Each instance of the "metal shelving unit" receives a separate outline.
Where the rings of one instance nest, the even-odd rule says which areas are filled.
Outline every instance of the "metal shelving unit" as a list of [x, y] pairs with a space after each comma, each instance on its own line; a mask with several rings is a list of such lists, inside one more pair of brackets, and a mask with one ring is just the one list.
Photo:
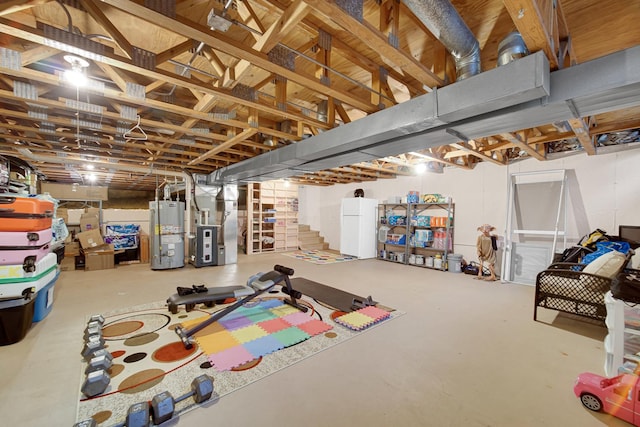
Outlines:
[[[377, 233], [377, 258], [386, 261], [406, 264], [408, 233], [409, 206], [406, 204], [378, 204], [378, 210]], [[396, 241], [395, 236], [404, 236], [404, 242]]]
[[[407, 243], [407, 262], [408, 264], [426, 268], [432, 268], [440, 270], [446, 270], [446, 262], [448, 254], [453, 253], [453, 234], [454, 210], [456, 206], [450, 201], [446, 203], [432, 203], [410, 204], [409, 209], [411, 218], [409, 222], [409, 234], [412, 236]], [[433, 264], [427, 261], [429, 257], [436, 257], [440, 255], [442, 260], [440, 266], [435, 265], [435, 258]], [[425, 234], [430, 235], [430, 238], [415, 238], [420, 234]], [[420, 256], [424, 259], [424, 263], [418, 263], [417, 260]], [[440, 218], [437, 221], [433, 218]], [[415, 258], [415, 262], [410, 261]]]
[[[452, 252], [453, 247], [454, 213], [455, 205], [450, 201], [446, 203], [378, 204], [377, 250], [378, 259], [397, 263], [414, 265], [419, 267], [446, 270], [446, 259], [448, 254]], [[435, 259], [439, 254], [442, 261], [438, 267]], [[404, 239], [397, 240], [399, 235], [403, 235]]]

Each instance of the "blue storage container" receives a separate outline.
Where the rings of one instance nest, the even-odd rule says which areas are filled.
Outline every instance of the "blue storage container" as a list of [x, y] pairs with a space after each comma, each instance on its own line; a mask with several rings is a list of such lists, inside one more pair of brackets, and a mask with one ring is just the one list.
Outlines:
[[44, 319], [49, 313], [52, 310], [54, 298], [53, 299], [55, 285], [60, 273], [58, 269], [54, 278], [46, 285], [42, 289], [37, 292], [35, 300], [33, 319], [33, 322], [38, 322]]

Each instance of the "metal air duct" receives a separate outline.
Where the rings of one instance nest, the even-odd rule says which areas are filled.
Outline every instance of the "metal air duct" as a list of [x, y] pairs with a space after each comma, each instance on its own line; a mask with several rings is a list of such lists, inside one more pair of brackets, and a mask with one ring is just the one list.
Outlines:
[[481, 69], [480, 48], [479, 43], [471, 31], [451, 3], [447, 0], [404, 0], [405, 4], [412, 12], [446, 48], [455, 59], [457, 75], [457, 80], [461, 80], [480, 73]]
[[512, 32], [505, 37], [499, 44], [498, 49], [498, 56], [497, 65], [501, 66], [520, 58], [529, 54], [529, 52], [521, 35], [519, 32]]

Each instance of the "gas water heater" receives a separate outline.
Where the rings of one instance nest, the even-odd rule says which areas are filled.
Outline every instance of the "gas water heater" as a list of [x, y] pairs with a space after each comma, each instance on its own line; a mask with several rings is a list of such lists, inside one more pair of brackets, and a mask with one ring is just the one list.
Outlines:
[[185, 251], [184, 234], [184, 221], [185, 203], [177, 201], [163, 200], [161, 201], [149, 201], [150, 219], [150, 233], [151, 269], [155, 270], [179, 268], [184, 266]]

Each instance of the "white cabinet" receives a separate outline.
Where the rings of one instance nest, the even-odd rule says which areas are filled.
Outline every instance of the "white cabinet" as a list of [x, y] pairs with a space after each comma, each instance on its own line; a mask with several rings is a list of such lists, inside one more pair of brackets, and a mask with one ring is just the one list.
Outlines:
[[376, 222], [378, 201], [376, 199], [356, 198], [348, 198], [342, 200], [341, 208], [340, 239], [340, 252], [345, 255], [354, 256], [358, 258], [372, 258], [376, 257]]

